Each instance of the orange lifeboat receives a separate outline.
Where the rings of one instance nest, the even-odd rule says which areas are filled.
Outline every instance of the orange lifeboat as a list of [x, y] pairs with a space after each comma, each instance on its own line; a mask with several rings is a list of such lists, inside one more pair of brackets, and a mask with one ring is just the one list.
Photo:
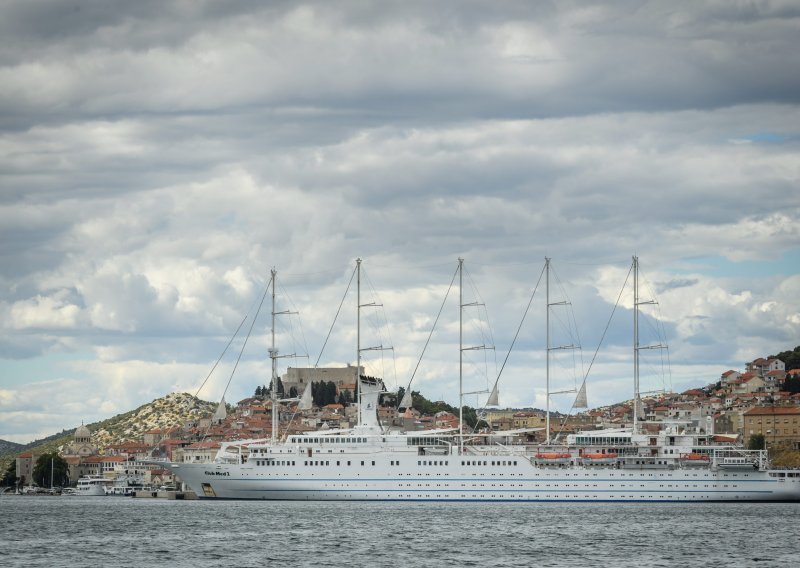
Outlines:
[[547, 452], [540, 452], [535, 455], [536, 462], [541, 465], [562, 465], [569, 464], [571, 459], [571, 454], [567, 453]]
[[707, 454], [693, 453], [689, 453], [687, 454], [682, 454], [679, 459], [680, 464], [684, 467], [703, 467], [707, 466], [710, 462], [710, 458]]
[[618, 453], [589, 453], [583, 455], [583, 463], [587, 465], [616, 464]]
[[708, 455], [696, 453], [691, 453], [687, 454], [681, 455], [681, 459], [691, 461], [703, 461], [707, 462], [711, 460]]

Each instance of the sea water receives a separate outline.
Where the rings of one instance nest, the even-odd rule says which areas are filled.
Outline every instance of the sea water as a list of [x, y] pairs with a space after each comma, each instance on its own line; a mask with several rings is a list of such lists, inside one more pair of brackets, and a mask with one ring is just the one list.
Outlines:
[[800, 504], [622, 503], [471, 503], [183, 501], [114, 497], [60, 497], [0, 496], [0, 567], [64, 566], [140, 567], [167, 566], [194, 568], [210, 566], [243, 567], [285, 566], [345, 567], [498, 566], [557, 567], [561, 566], [644, 567], [704, 566], [709, 567], [794, 567], [800, 564]]

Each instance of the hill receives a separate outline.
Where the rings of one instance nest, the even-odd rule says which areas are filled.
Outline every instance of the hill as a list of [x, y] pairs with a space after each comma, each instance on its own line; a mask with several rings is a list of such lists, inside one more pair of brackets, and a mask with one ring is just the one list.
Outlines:
[[14, 453], [23, 451], [23, 445], [8, 441], [0, 439], [0, 455], [11, 452], [15, 452]]
[[212, 415], [216, 407], [216, 403], [201, 400], [187, 393], [172, 393], [164, 397], [157, 399], [134, 410], [114, 417], [108, 420], [88, 425], [92, 433], [92, 443], [100, 447], [128, 440], [141, 439], [146, 431], [158, 428], [164, 429], [183, 425], [187, 422]]
[[[211, 415], [216, 408], [216, 403], [201, 400], [187, 393], [172, 393], [133, 410], [102, 421], [86, 424], [92, 432], [92, 444], [100, 448], [127, 440], [141, 439], [144, 433], [151, 429], [181, 426], [190, 421]], [[0, 471], [4, 471], [10, 461], [18, 454], [24, 451], [32, 451], [39, 453], [55, 451], [72, 440], [74, 428], [24, 445], [1, 441], [7, 446], [0, 446]]]

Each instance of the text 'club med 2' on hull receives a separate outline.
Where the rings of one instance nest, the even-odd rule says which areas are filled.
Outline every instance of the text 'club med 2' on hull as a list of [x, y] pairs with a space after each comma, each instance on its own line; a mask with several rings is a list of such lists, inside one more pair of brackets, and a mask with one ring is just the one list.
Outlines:
[[[800, 471], [770, 468], [766, 450], [748, 450], [737, 444], [720, 442], [711, 432], [678, 424], [666, 425], [655, 433], [643, 431], [639, 424], [638, 338], [634, 338], [634, 419], [632, 427], [578, 432], [557, 440], [550, 440], [549, 419], [544, 443], [526, 443], [523, 431], [501, 431], [480, 435], [465, 430], [462, 416], [458, 428], [414, 431], [391, 430], [380, 422], [378, 411], [382, 396], [387, 392], [382, 379], [362, 375], [360, 343], [356, 347], [358, 420], [353, 428], [280, 435], [277, 415], [278, 388], [272, 388], [272, 438], [223, 442], [213, 463], [161, 462], [202, 498], [284, 500], [503, 501], [650, 501], [673, 502], [749, 501], [800, 501]], [[277, 353], [274, 343], [275, 270], [270, 278], [273, 311], [272, 382], [275, 386]], [[638, 259], [634, 258], [634, 317], [638, 319]], [[299, 409], [310, 407], [309, 387], [295, 403]], [[358, 311], [364, 307], [360, 300], [361, 260], [355, 268], [358, 278]], [[462, 260], [458, 261], [460, 311], [464, 309], [461, 288]], [[410, 388], [398, 408], [411, 407]], [[489, 398], [496, 398], [496, 381]], [[458, 402], [463, 406], [463, 388]]]

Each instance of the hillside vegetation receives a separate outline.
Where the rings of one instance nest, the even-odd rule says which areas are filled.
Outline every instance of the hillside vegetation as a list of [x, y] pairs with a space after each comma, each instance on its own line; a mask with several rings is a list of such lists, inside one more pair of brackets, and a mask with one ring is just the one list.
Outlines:
[[[140, 440], [145, 432], [157, 428], [169, 428], [183, 425], [187, 422], [211, 415], [216, 407], [216, 403], [201, 400], [187, 393], [172, 393], [133, 410], [102, 421], [86, 424], [92, 433], [92, 444], [100, 448], [113, 444], [130, 440]], [[4, 471], [10, 461], [23, 451], [32, 451], [38, 454], [56, 451], [73, 440], [74, 428], [25, 445], [12, 444], [8, 449], [0, 453], [0, 471]]]

